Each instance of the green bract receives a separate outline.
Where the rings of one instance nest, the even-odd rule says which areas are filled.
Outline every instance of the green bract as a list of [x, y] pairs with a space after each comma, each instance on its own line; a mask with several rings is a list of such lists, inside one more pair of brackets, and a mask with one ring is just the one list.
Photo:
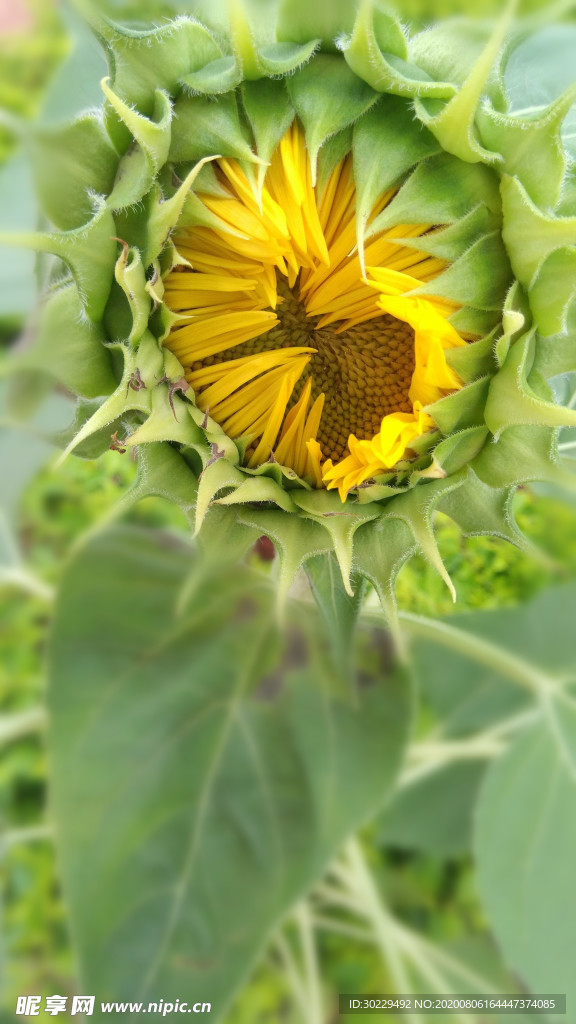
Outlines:
[[[39, 133], [34, 141], [39, 193], [52, 230], [15, 239], [21, 244], [57, 255], [36, 348], [16, 364], [41, 367], [80, 397], [70, 450], [92, 457], [109, 447], [139, 447], [139, 475], [125, 505], [147, 494], [164, 495], [184, 508], [211, 552], [227, 557], [240, 553], [260, 535], [270, 536], [279, 549], [279, 593], [285, 593], [299, 568], [318, 553], [335, 552], [348, 591], [357, 575], [368, 578], [390, 608], [396, 572], [415, 550], [421, 550], [446, 578], [432, 530], [435, 509], [448, 514], [466, 534], [490, 533], [523, 545], [510, 509], [514, 490], [524, 480], [569, 481], [557, 454], [558, 428], [576, 424], [576, 411], [556, 405], [548, 379], [576, 368], [572, 307], [576, 274], [576, 202], [573, 173], [561, 142], [562, 122], [576, 96], [575, 87], [546, 108], [524, 114], [510, 113], [503, 76], [508, 58], [523, 37], [505, 18], [494, 28], [455, 19], [409, 38], [394, 15], [373, 1], [324, 5], [302, 0], [259, 5], [251, 0], [230, 0], [225, 14], [209, 4], [146, 33], [124, 29], [87, 12], [110, 61], [103, 111], [86, 113], [57, 131]], [[479, 339], [446, 354], [466, 386], [429, 407], [439, 430], [416, 458], [341, 501], [336, 493], [314, 489], [275, 462], [250, 470], [241, 465], [242, 447], [197, 407], [179, 362], [162, 344], [174, 319], [162, 302], [164, 278], [178, 258], [170, 237], [176, 227], [219, 224], [196, 194], [215, 185], [208, 162], [216, 155], [237, 159], [257, 188], [275, 148], [295, 117], [302, 123], [316, 179], [321, 185], [344, 154], [353, 151], [358, 250], [372, 233], [398, 223], [443, 224], [443, 230], [409, 243], [450, 262], [426, 291], [462, 305], [450, 319], [456, 330]], [[376, 199], [390, 187], [399, 190], [380, 216], [368, 225]]]

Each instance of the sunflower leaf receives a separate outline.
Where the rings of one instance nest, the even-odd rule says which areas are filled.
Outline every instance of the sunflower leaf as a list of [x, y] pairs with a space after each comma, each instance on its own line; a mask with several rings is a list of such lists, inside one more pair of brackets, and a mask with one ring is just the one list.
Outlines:
[[355, 687], [354, 700], [338, 695], [318, 648], [312, 665], [301, 661], [300, 620], [294, 619], [284, 648], [279, 646], [269, 585], [243, 570], [212, 573], [210, 586], [189, 545], [174, 535], [154, 534], [131, 527], [97, 535], [78, 552], [64, 577], [54, 629], [51, 663], [50, 718], [52, 805], [65, 890], [78, 947], [81, 986], [112, 999], [195, 999], [206, 991], [214, 1020], [220, 1020], [274, 927], [321, 876], [347, 837], [379, 809], [396, 774], [406, 740], [410, 710], [409, 688], [399, 671], [381, 669], [386, 684]]

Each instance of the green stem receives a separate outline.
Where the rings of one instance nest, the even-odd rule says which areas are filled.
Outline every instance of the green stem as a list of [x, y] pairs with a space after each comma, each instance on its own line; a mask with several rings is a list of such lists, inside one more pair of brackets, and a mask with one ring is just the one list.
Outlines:
[[26, 827], [5, 831], [2, 835], [0, 843], [3, 850], [24, 843], [40, 841], [53, 838], [53, 831], [50, 825], [39, 825]]
[[[434, 961], [445, 970], [460, 978], [465, 983], [484, 993], [489, 993], [494, 990], [494, 983], [477, 973], [425, 938], [416, 934], [398, 923], [396, 927], [399, 941], [407, 948], [414, 949], [418, 947], [423, 955]], [[450, 989], [449, 984], [446, 991]]]
[[312, 921], [313, 925], [318, 929], [324, 929], [331, 932], [345, 936], [355, 941], [362, 942], [372, 946], [375, 941], [373, 934], [365, 928], [358, 927], [320, 914], [314, 914]]
[[556, 681], [516, 655], [482, 638], [450, 625], [443, 621], [434, 620], [410, 613], [402, 612], [399, 617], [412, 635], [431, 640], [484, 665], [499, 674], [521, 686], [540, 698], [558, 688]]
[[302, 950], [303, 970], [299, 967], [287, 936], [281, 930], [275, 938], [274, 943], [281, 958], [283, 968], [294, 999], [300, 1010], [302, 1019], [307, 1024], [323, 1024], [323, 1016], [321, 994], [320, 977], [314, 939], [314, 930], [309, 906], [303, 904], [298, 906], [293, 914], [298, 930], [298, 936]]
[[42, 580], [27, 570], [19, 567], [18, 568], [6, 569], [1, 570], [0, 575], [0, 585], [15, 587], [33, 596], [50, 603], [54, 601], [54, 590]]
[[304, 902], [297, 907], [294, 915], [298, 929], [303, 958], [306, 987], [308, 997], [307, 1001], [310, 1024], [323, 1024], [323, 1013], [320, 974], [317, 953], [314, 928], [309, 905]]
[[[437, 993], [453, 991], [452, 976], [484, 993], [492, 990], [493, 984], [423, 937], [398, 922], [384, 904], [378, 887], [364, 857], [361, 846], [356, 838], [347, 844], [343, 858], [331, 866], [330, 873], [342, 889], [325, 884], [317, 888], [316, 894], [328, 902], [350, 910], [369, 924], [372, 930], [372, 942], [380, 947], [384, 964], [390, 974], [397, 995], [413, 993], [414, 989], [404, 964], [404, 958], [424, 981]], [[330, 928], [330, 922], [328, 917], [321, 917], [321, 927]], [[457, 1014], [455, 1018], [465, 1024], [472, 1018]], [[408, 1019], [416, 1022], [422, 1019], [419, 1014], [411, 1014]], [[370, 941], [370, 936], [361, 931], [360, 941]], [[340, 922], [335, 922], [335, 931]]]
[[463, 760], [489, 760], [500, 755], [506, 748], [506, 743], [510, 734], [526, 727], [538, 719], [539, 711], [532, 710], [512, 716], [490, 728], [461, 740], [444, 740], [440, 737], [436, 738], [434, 733], [409, 747], [407, 754], [407, 763], [398, 782], [398, 789], [406, 788], [451, 763]]
[[305, 988], [299, 974], [293, 954], [288, 941], [281, 932], [275, 937], [274, 944], [281, 960], [283, 970], [287, 980], [294, 999], [301, 1011], [304, 1021], [307, 1017], [307, 1001]]
[[398, 781], [398, 790], [409, 786], [455, 762], [483, 760], [491, 760], [503, 753], [507, 745], [501, 741], [470, 738], [469, 740], [455, 741], [449, 741], [441, 743], [430, 743], [426, 742], [417, 744], [408, 752], [409, 764], [402, 773]]
[[44, 727], [46, 720], [46, 711], [41, 707], [30, 709], [26, 711], [5, 715], [0, 717], [0, 744], [7, 743], [21, 738], [32, 733], [40, 731]]
[[[412, 985], [391, 926], [391, 918], [383, 906], [379, 891], [364, 859], [358, 839], [353, 839], [348, 842], [345, 852], [349, 877], [353, 886], [353, 894], [358, 901], [359, 911], [372, 927], [376, 941], [380, 949], [384, 966], [389, 972], [398, 995], [412, 992]], [[408, 1013], [405, 1018], [413, 1024], [420, 1024], [422, 1017], [418, 1014]]]

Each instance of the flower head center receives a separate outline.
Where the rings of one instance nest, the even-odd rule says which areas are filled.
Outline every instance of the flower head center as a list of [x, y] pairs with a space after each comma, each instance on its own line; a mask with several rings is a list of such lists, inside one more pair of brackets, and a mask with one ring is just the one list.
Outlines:
[[383, 417], [396, 412], [411, 413], [412, 407], [408, 394], [414, 369], [414, 330], [409, 324], [387, 314], [338, 332], [338, 325], [318, 327], [319, 317], [307, 314], [304, 302], [284, 287], [285, 302], [278, 307], [279, 326], [270, 334], [293, 339], [288, 343], [306, 345], [316, 349], [294, 394], [298, 398], [307, 376], [311, 378], [313, 400], [323, 393], [325, 398], [317, 439], [324, 454], [336, 462], [346, 454], [349, 436], [371, 437], [379, 431]]
[[288, 408], [296, 405], [308, 380], [311, 384], [311, 400], [324, 394], [324, 404], [317, 439], [324, 454], [336, 462], [345, 455], [350, 434], [360, 437], [371, 437], [379, 431], [384, 416], [399, 412], [411, 413], [412, 405], [408, 394], [415, 366], [414, 343], [414, 329], [407, 323], [387, 314], [343, 330], [338, 322], [329, 326], [319, 327], [320, 316], [307, 313], [305, 302], [299, 296], [298, 281], [292, 288], [283, 276], [278, 274], [277, 286], [279, 301], [276, 311], [279, 324], [267, 333], [212, 357], [214, 363], [282, 348], [305, 347], [315, 350], [294, 389]]
[[[342, 498], [354, 487], [415, 456], [410, 443], [434, 426], [421, 408], [461, 385], [446, 363], [445, 350], [465, 343], [447, 321], [457, 307], [441, 299], [414, 297], [447, 266], [421, 249], [416, 242], [431, 226], [402, 224], [374, 233], [365, 248], [365, 274], [356, 247], [356, 193], [350, 157], [341, 161], [322, 190], [313, 186], [304, 134], [295, 122], [274, 155], [260, 196], [236, 162], [220, 159], [207, 192], [198, 194], [206, 209], [205, 224], [181, 230], [174, 241], [189, 266], [178, 265], [167, 279], [165, 301], [180, 317], [165, 342], [179, 358], [199, 404], [233, 439], [243, 439], [246, 466], [251, 469], [273, 460], [315, 486], [338, 487]], [[381, 196], [372, 215], [377, 216], [396, 194], [393, 190]]]

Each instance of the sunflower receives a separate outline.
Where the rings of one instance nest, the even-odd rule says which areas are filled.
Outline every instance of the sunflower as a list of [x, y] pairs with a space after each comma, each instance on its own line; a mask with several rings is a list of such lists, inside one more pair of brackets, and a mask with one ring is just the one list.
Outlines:
[[14, 359], [12, 368], [49, 374], [80, 399], [64, 450], [93, 458], [106, 448], [138, 451], [138, 480], [123, 505], [152, 493], [179, 503], [211, 556], [236, 558], [264, 534], [278, 547], [278, 592], [285, 595], [298, 569], [336, 555], [348, 594], [357, 575], [369, 579], [389, 608], [396, 573], [415, 549], [424, 553], [450, 586], [434, 537], [434, 511], [447, 513], [465, 533], [493, 533], [524, 544], [510, 509], [516, 487], [526, 481], [572, 482], [558, 447], [559, 427], [575, 425], [575, 410], [559, 406], [549, 380], [576, 369], [573, 310], [576, 233], [573, 170], [562, 141], [563, 122], [576, 94], [573, 87], [542, 110], [514, 111], [507, 92], [506, 67], [525, 33], [505, 18], [493, 25], [449, 21], [412, 34], [376, 0], [289, 1], [254, 6], [246, 0], [223, 5], [195, 0], [192, 14], [143, 31], [121, 27], [86, 4], [86, 12], [109, 58], [110, 77], [103, 81], [104, 107], [34, 138], [38, 190], [50, 229], [9, 240], [52, 254], [37, 346]]
[[[432, 226], [400, 224], [374, 234], [363, 254], [364, 272], [356, 244], [355, 187], [351, 157], [341, 160], [321, 190], [313, 181], [303, 128], [295, 121], [275, 150], [260, 191], [235, 160], [219, 159], [214, 176], [222, 194], [196, 193], [221, 226], [191, 228], [177, 233], [174, 240], [181, 260], [166, 280], [165, 303], [180, 316], [165, 343], [178, 358], [200, 406], [233, 438], [245, 444], [245, 464], [251, 468], [275, 459], [315, 487], [338, 488], [343, 501], [349, 491], [414, 455], [411, 443], [435, 427], [424, 407], [463, 385], [446, 361], [445, 350], [466, 344], [447, 319], [458, 306], [436, 298], [411, 297], [410, 292], [434, 279], [448, 266], [445, 261], [410, 248], [410, 240], [428, 233]], [[395, 189], [383, 193], [372, 213], [372, 222], [395, 195]]]

